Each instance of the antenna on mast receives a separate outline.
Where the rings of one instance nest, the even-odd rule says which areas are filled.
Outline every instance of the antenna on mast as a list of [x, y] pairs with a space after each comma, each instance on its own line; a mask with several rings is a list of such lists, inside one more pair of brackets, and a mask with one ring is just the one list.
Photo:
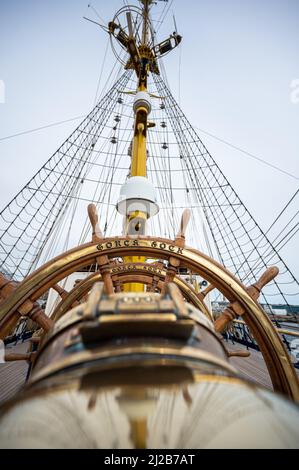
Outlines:
[[[157, 4], [157, 1], [151, 0], [139, 0], [141, 6], [124, 6], [118, 11], [108, 26], [113, 51], [120, 62], [124, 65], [125, 69], [134, 69], [139, 79], [142, 74], [144, 79], [145, 69], [153, 74], [160, 75], [158, 63], [158, 59], [164, 56], [170, 52], [180, 44], [182, 37], [178, 34], [175, 20], [175, 32], [169, 36], [169, 38], [157, 44], [155, 41], [154, 32], [151, 23], [149, 12], [152, 5]], [[122, 59], [119, 48], [126, 51], [128, 55], [127, 59]], [[169, 0], [158, 0], [167, 3]]]
[[83, 19], [84, 19], [90, 22], [99, 26], [106, 32], [108, 32], [107, 26], [106, 28], [104, 25], [103, 25], [91, 19], [84, 16]]
[[176, 15], [173, 15], [174, 27], [174, 33], [176, 34], [178, 30], [177, 27], [175, 16]]

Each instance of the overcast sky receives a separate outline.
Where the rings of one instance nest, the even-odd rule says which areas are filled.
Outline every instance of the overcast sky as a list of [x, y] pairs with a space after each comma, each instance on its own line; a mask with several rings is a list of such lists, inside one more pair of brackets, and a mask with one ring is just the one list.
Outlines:
[[[172, 15], [174, 11], [179, 31], [183, 36], [181, 51], [177, 51], [165, 59], [171, 89], [191, 122], [196, 126], [249, 152], [294, 175], [297, 179], [283, 174], [256, 161], [200, 132], [200, 135], [219, 165], [262, 228], [266, 230], [298, 187], [299, 104], [291, 100], [291, 83], [299, 78], [299, 0], [173, 0], [167, 19], [157, 34], [161, 40], [173, 31]], [[0, 103], [0, 138], [26, 130], [86, 114], [93, 104], [107, 43], [105, 33], [96, 26], [83, 20], [84, 14], [98, 21], [96, 14], [88, 8], [88, 0], [0, 0], [0, 78], [5, 84], [5, 103]], [[41, 166], [68, 136], [78, 123], [71, 123], [0, 142], [1, 171], [0, 176], [0, 199], [2, 208]], [[120, 0], [93, 0], [92, 4], [107, 23], [124, 3]], [[299, 234], [281, 253], [299, 278], [298, 246]], [[114, 61], [114, 57], [109, 47], [102, 82], [103, 86]], [[164, 7], [162, 3], [157, 6], [156, 19]], [[293, 213], [299, 204], [296, 200]]]

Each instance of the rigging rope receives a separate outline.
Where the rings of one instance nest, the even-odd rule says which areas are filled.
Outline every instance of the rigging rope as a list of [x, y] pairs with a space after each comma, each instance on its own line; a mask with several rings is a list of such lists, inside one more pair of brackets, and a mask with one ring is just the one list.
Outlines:
[[243, 149], [232, 144], [225, 140], [218, 137], [211, 133], [199, 128], [199, 127], [194, 126], [194, 128], [205, 134], [226, 145], [240, 152], [248, 157], [249, 157], [262, 163], [288, 176], [297, 180], [299, 180], [299, 177], [281, 168], [266, 161], [261, 158], [256, 156], [249, 152]]
[[[121, 232], [123, 219], [115, 210], [120, 187], [127, 179], [131, 161], [128, 151], [131, 143], [134, 118], [132, 108], [134, 97], [121, 91], [136, 91], [135, 75], [129, 70], [116, 83], [72, 135], [41, 169], [0, 215], [4, 228], [0, 233], [0, 251], [2, 261], [6, 257], [5, 269], [20, 279], [28, 272], [69, 247], [90, 240], [90, 227], [86, 213], [87, 203], [93, 202], [98, 206], [101, 227], [107, 237]], [[151, 120], [157, 125], [148, 131], [148, 177], [157, 189], [159, 197], [160, 213], [149, 221], [150, 235], [171, 238], [175, 236], [183, 208], [192, 208], [193, 212], [188, 234], [189, 244], [207, 253], [218, 260], [243, 281], [250, 284], [256, 280], [260, 269], [264, 269], [272, 256], [281, 271], [279, 279], [266, 288], [263, 301], [270, 306], [272, 297], [289, 305], [298, 290], [298, 284], [280, 257], [275, 243], [271, 244], [233, 189], [175, 101], [165, 80], [160, 77], [150, 77], [149, 91], [161, 99], [153, 99]], [[295, 218], [293, 223], [288, 225], [276, 240], [280, 249], [295, 233], [297, 228]], [[112, 74], [120, 74], [120, 69]], [[267, 256], [262, 260], [264, 251]]]
[[42, 130], [60, 125], [66, 123], [75, 121], [83, 118], [87, 115], [82, 115], [66, 120], [60, 121], [43, 126], [28, 130], [24, 131], [14, 134], [3, 137], [0, 138], [0, 141], [2, 141], [10, 139], [24, 135], [36, 132]]
[[298, 194], [299, 192], [299, 188], [284, 207], [282, 210], [271, 225], [267, 230], [266, 233], [270, 232], [270, 231], [281, 217], [293, 201]]
[[[261, 242], [269, 246], [277, 261], [283, 267], [283, 271], [289, 275], [293, 284], [298, 288], [298, 282], [288, 269], [275, 249], [240, 200], [225, 178], [221, 171], [202, 143], [198, 143], [198, 138], [182, 112], [178, 107], [168, 89], [167, 90], [160, 77], [156, 77], [157, 87], [161, 96], [166, 96], [165, 102], [168, 102], [166, 108], [173, 125], [175, 134], [179, 142], [183, 158], [190, 171], [190, 178], [194, 181], [192, 185], [197, 186], [199, 198], [202, 204], [210, 231], [221, 257], [222, 263], [237, 274], [238, 272], [242, 280], [249, 277], [250, 283], [257, 279], [253, 266], [252, 253], [256, 255], [265, 268], [266, 266], [260, 251]], [[207, 169], [195, 172], [192, 167], [194, 159], [200, 168], [199, 156], [204, 162]], [[281, 286], [275, 280], [272, 284], [287, 304], [287, 298], [282, 291]], [[211, 181], [215, 181], [214, 186], [218, 184], [219, 190], [210, 190], [208, 194], [202, 190], [203, 184], [211, 188]], [[186, 140], [186, 135], [190, 135], [190, 141]], [[227, 200], [228, 208], [223, 205]], [[194, 152], [197, 146], [199, 153]]]

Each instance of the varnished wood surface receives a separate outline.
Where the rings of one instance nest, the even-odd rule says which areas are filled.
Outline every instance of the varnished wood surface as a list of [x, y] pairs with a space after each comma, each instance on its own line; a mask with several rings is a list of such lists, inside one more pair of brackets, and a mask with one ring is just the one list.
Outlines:
[[[271, 380], [261, 353], [252, 349], [248, 349], [248, 350], [251, 353], [249, 358], [243, 358], [233, 357], [230, 359], [230, 363], [239, 370], [239, 371], [244, 378], [258, 384], [271, 390], [273, 390]], [[247, 350], [245, 346], [237, 343], [233, 344], [232, 345], [231, 341], [226, 342], [225, 340], [224, 344], [228, 350], [232, 351], [239, 350]], [[295, 370], [299, 378], [299, 369], [295, 369]]]
[[[260, 385], [268, 389], [273, 390], [271, 380], [261, 353], [252, 349], [249, 349], [250, 355], [248, 358], [238, 357], [232, 357], [229, 362], [235, 367], [236, 367], [241, 374], [244, 378]], [[224, 344], [229, 351], [243, 350], [247, 350], [245, 346], [237, 343], [233, 344], [232, 345], [231, 341], [226, 342], [225, 340]]]
[[[0, 404], [9, 399], [13, 397], [19, 390], [25, 382], [28, 368], [28, 363], [25, 361], [18, 361], [14, 362], [9, 362], [4, 364], [0, 364]], [[10, 345], [6, 347], [7, 353], [15, 353], [19, 354], [27, 352], [29, 346], [29, 342], [27, 341], [14, 346], [15, 345]]]

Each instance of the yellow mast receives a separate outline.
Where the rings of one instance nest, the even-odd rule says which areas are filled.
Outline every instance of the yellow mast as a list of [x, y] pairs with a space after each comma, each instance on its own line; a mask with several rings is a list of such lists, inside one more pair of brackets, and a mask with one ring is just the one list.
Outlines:
[[[148, 118], [149, 110], [140, 99], [134, 108], [135, 114], [134, 133], [132, 149], [132, 159], [130, 173], [130, 177], [140, 176], [147, 177], [147, 140]], [[139, 74], [139, 82], [137, 92], [142, 92], [147, 93], [147, 78], [149, 69], [148, 52], [148, 34], [149, 12], [149, 7], [153, 0], [143, 0], [143, 25], [142, 42], [139, 48], [141, 66]], [[128, 229], [131, 223], [135, 221], [140, 235], [145, 235], [145, 230], [147, 214], [143, 212], [137, 211], [127, 215], [126, 232], [128, 235]], [[124, 286], [124, 292], [144, 292], [144, 285], [136, 283], [131, 283]], [[126, 263], [131, 263], [145, 262], [146, 258], [133, 256], [124, 258]], [[128, 23], [131, 21], [128, 17]]]
[[[146, 172], [147, 150], [146, 146], [148, 122], [148, 115], [149, 111], [142, 101], [137, 101], [136, 106], [134, 109], [135, 113], [134, 138], [133, 143], [132, 160], [130, 176], [142, 176], [146, 177], [147, 171]], [[147, 93], [147, 80], [149, 69], [148, 51], [151, 49], [148, 46], [148, 34], [149, 12], [149, 6], [152, 2], [152, 0], [143, 0], [144, 7], [143, 10], [143, 27], [142, 42], [139, 48], [140, 58], [141, 64], [139, 72], [139, 77], [138, 92], [143, 92]]]
[[[141, 13], [142, 22], [133, 21], [131, 8], [119, 10], [126, 13], [127, 28], [123, 28], [118, 20], [118, 15], [108, 25], [109, 34], [129, 53], [129, 59], [126, 65], [126, 69], [134, 69], [138, 80], [137, 89], [133, 107], [134, 111], [134, 133], [132, 143], [130, 176], [122, 188], [117, 210], [125, 217], [124, 234], [128, 236], [144, 236], [146, 232], [146, 223], [148, 218], [158, 213], [159, 207], [156, 201], [155, 190], [153, 186], [147, 178], [147, 129], [156, 125], [147, 121], [151, 110], [150, 95], [147, 88], [148, 75], [150, 72], [156, 74], [160, 73], [157, 60], [179, 45], [182, 38], [175, 31], [170, 37], [159, 44], [155, 44], [150, 25], [149, 10], [154, 0], [140, 0], [143, 6]], [[144, 292], [144, 286], [137, 283], [130, 283], [125, 286], [125, 292]], [[124, 258], [125, 263], [145, 262], [146, 258], [133, 256]], [[142, 23], [141, 40], [133, 26]]]

